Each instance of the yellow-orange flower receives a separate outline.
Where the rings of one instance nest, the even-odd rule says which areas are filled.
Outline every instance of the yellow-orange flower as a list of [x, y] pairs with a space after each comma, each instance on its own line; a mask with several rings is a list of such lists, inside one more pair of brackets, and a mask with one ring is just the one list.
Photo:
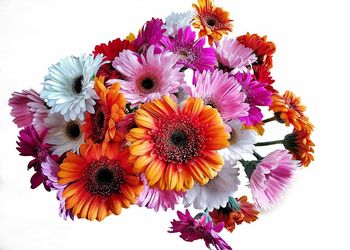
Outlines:
[[125, 117], [125, 108], [126, 102], [123, 94], [119, 92], [121, 86], [117, 83], [108, 88], [105, 87], [103, 77], [98, 77], [100, 78], [95, 78], [95, 90], [100, 99], [97, 102], [95, 106], [95, 113], [93, 114], [89, 112], [85, 112], [85, 122], [82, 127], [84, 134], [85, 140], [89, 142], [96, 143], [108, 142], [113, 141], [119, 141], [124, 137], [121, 133], [117, 131], [117, 123]]
[[262, 122], [259, 123], [255, 125], [247, 126], [248, 125], [243, 125], [242, 128], [247, 130], [251, 129], [257, 132], [258, 134], [258, 135], [262, 136], [265, 132], [264, 125], [266, 125]]
[[220, 41], [223, 35], [228, 33], [232, 31], [233, 26], [229, 17], [229, 13], [221, 8], [214, 6], [212, 0], [198, 0], [198, 5], [195, 4], [191, 5], [196, 9], [197, 13], [194, 18], [193, 25], [195, 28], [200, 29], [199, 37], [208, 36], [209, 45], [213, 45], [213, 41]]
[[297, 97], [294, 93], [290, 91], [286, 91], [282, 97], [277, 93], [272, 95], [273, 102], [270, 106], [270, 110], [274, 112], [278, 120], [284, 122], [288, 126], [292, 125], [296, 131], [305, 130], [309, 132], [313, 131], [313, 126], [309, 119], [304, 115], [305, 109], [306, 111], [306, 106], [302, 105], [301, 102], [300, 97]]
[[140, 109], [136, 111], [135, 121], [138, 127], [131, 130], [126, 137], [131, 143], [130, 149], [131, 159], [134, 163], [134, 171], [137, 173], [144, 173], [150, 186], [157, 187], [162, 190], [169, 190], [184, 191], [193, 187], [194, 181], [202, 185], [206, 184], [211, 179], [215, 177], [220, 170], [224, 162], [222, 157], [215, 151], [224, 148], [228, 146], [229, 133], [226, 132], [223, 122], [217, 110], [208, 105], [205, 105], [202, 99], [190, 97], [185, 103], [182, 108], [178, 107], [174, 100], [166, 96], [161, 99], [154, 100], [150, 103], [141, 105]]
[[85, 144], [81, 145], [80, 150], [80, 155], [69, 152], [60, 167], [59, 175], [59, 184], [67, 185], [63, 192], [63, 197], [66, 198], [66, 209], [72, 209], [74, 214], [80, 218], [86, 218], [90, 220], [102, 220], [112, 213], [117, 215], [121, 213], [122, 208], [128, 208], [131, 204], [135, 204], [137, 198], [142, 190], [143, 186], [138, 176], [133, 171], [133, 167], [128, 160], [129, 156], [129, 148], [121, 149], [119, 143], [109, 143], [106, 148], [99, 144], [93, 144], [89, 145]]

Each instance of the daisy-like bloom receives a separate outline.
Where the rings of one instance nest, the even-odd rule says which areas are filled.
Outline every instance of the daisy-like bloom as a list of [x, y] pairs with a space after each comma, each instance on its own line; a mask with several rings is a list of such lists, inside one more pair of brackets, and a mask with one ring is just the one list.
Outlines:
[[117, 79], [121, 77], [120, 73], [115, 69], [112, 65], [113, 60], [118, 56], [121, 51], [128, 49], [128, 50], [132, 50], [134, 49], [130, 42], [127, 40], [122, 40], [118, 38], [116, 39], [108, 42], [108, 44], [103, 43], [99, 45], [95, 46], [95, 50], [93, 52], [94, 56], [99, 56], [97, 55], [102, 54], [104, 56], [103, 60], [104, 62], [108, 61], [107, 63], [103, 64], [100, 68], [97, 73], [97, 76], [104, 76], [106, 82], [111, 79]]
[[201, 38], [196, 41], [196, 32], [192, 31], [190, 26], [179, 29], [177, 34], [174, 38], [170, 37], [162, 40], [166, 49], [172, 52], [177, 55], [179, 60], [178, 63], [185, 68], [190, 68], [201, 72], [204, 70], [213, 70], [216, 60], [215, 55], [215, 51], [212, 47], [204, 48], [205, 42], [205, 38]]
[[82, 128], [84, 135], [86, 141], [90, 140], [94, 143], [108, 142], [113, 141], [120, 141], [123, 139], [123, 135], [117, 130], [118, 122], [125, 117], [125, 108], [126, 102], [124, 96], [120, 92], [120, 86], [117, 82], [107, 89], [105, 86], [103, 77], [98, 77], [100, 78], [95, 78], [95, 90], [99, 98], [99, 99], [94, 107], [95, 111], [94, 115], [88, 112], [85, 113], [85, 122], [82, 126]]
[[299, 161], [293, 160], [293, 155], [286, 150], [276, 150], [269, 154], [261, 160], [248, 163], [243, 161], [243, 165], [245, 168], [246, 173], [250, 181], [249, 185], [251, 189], [252, 195], [255, 202], [260, 209], [267, 210], [277, 203], [280, 198], [282, 193], [290, 183], [294, 173], [298, 167]]
[[30, 89], [31, 90], [24, 90], [21, 92], [16, 92], [12, 93], [12, 97], [9, 100], [9, 105], [12, 109], [10, 114], [14, 117], [13, 122], [18, 126], [16, 127], [20, 128], [34, 124], [33, 125], [40, 134], [45, 128], [44, 125], [44, 120], [47, 116], [48, 112], [48, 109], [44, 101], [40, 97], [39, 93], [34, 90]]
[[227, 73], [222, 72], [224, 71], [215, 70], [213, 73], [206, 71], [202, 73], [195, 72], [195, 85], [191, 85], [190, 87], [185, 87], [189, 94], [194, 97], [198, 97], [204, 100], [205, 104], [209, 105], [218, 110], [222, 118], [225, 122], [239, 117], [246, 116], [248, 113], [249, 105], [245, 103], [246, 95], [240, 90], [242, 89], [239, 83], [235, 79]]
[[152, 20], [146, 22], [146, 23], [143, 27], [139, 32], [138, 35], [132, 44], [135, 49], [136, 53], [142, 54], [146, 53], [149, 48], [149, 47], [153, 46], [156, 48], [156, 52], [160, 52], [161, 50], [160, 42], [165, 36], [164, 34], [166, 30], [164, 27], [164, 24], [162, 20], [157, 18], [158, 19], [152, 18]]
[[244, 129], [242, 123], [238, 120], [233, 120], [226, 124], [228, 124], [229, 125], [231, 129], [230, 134], [231, 136], [229, 140], [230, 146], [227, 148], [221, 150], [220, 153], [222, 153], [227, 160], [230, 159], [237, 160], [241, 159], [244, 154], [252, 154], [255, 148], [254, 144], [257, 142], [257, 134], [255, 130], [251, 129]]
[[31, 188], [33, 189], [37, 188], [42, 182], [46, 190], [50, 191], [50, 187], [48, 183], [46, 183], [47, 177], [42, 174], [42, 170], [41, 165], [42, 163], [50, 153], [49, 147], [44, 140], [47, 132], [47, 130], [42, 131], [44, 132], [39, 133], [36, 131], [33, 125], [30, 125], [21, 130], [19, 133], [17, 145], [18, 145], [17, 149], [20, 153], [20, 155], [25, 156], [30, 156], [35, 158], [28, 163], [28, 169], [34, 168], [35, 173], [31, 179]]
[[248, 48], [241, 44], [235, 39], [228, 39], [226, 38], [220, 42], [219, 42], [216, 48], [216, 55], [218, 62], [218, 67], [226, 72], [229, 72], [234, 75], [238, 72], [244, 73], [248, 71], [247, 67], [251, 65], [256, 62], [257, 58], [253, 52], [252, 48]]
[[255, 81], [256, 80], [267, 84], [266, 89], [270, 91], [272, 93], [277, 93], [277, 91], [272, 86], [275, 81], [272, 77], [271, 74], [271, 73], [267, 67], [263, 65], [254, 65], [253, 68]]
[[137, 205], [141, 207], [146, 207], [150, 209], [155, 209], [153, 210], [158, 211], [160, 207], [165, 211], [169, 208], [173, 210], [175, 207], [175, 205], [179, 203], [179, 199], [185, 194], [183, 192], [179, 192], [168, 190], [160, 190], [156, 188], [152, 188], [148, 186], [148, 184], [147, 180], [143, 174], [141, 178], [144, 184], [144, 188], [137, 201]]
[[232, 31], [233, 26], [229, 17], [229, 13], [221, 8], [214, 6], [213, 1], [211, 0], [198, 0], [198, 5], [194, 4], [192, 5], [195, 9], [197, 13], [194, 18], [193, 25], [195, 28], [200, 29], [199, 37], [208, 36], [209, 45], [213, 45], [214, 41], [220, 41], [223, 35], [227, 35], [228, 33]]
[[141, 192], [143, 186], [138, 176], [133, 173], [133, 168], [129, 161], [129, 148], [121, 149], [119, 143], [109, 143], [106, 148], [99, 144], [83, 144], [80, 148], [80, 155], [69, 152], [60, 167], [58, 184], [67, 185], [62, 194], [66, 201], [66, 209], [72, 209], [74, 215], [78, 216], [78, 218], [86, 218], [90, 220], [96, 220], [100, 221], [112, 213], [118, 215], [121, 213], [122, 208], [128, 208], [131, 204], [135, 204], [137, 198]]
[[156, 98], [160, 98], [164, 95], [174, 94], [178, 92], [178, 87], [184, 83], [184, 73], [180, 72], [181, 66], [177, 64], [178, 58], [176, 55], [170, 52], [163, 52], [159, 54], [155, 54], [155, 47], [151, 46], [145, 55], [140, 56], [134, 52], [127, 50], [121, 53], [113, 62], [113, 66], [125, 76], [126, 80], [118, 80], [121, 85], [121, 92], [124, 94], [127, 101], [134, 105], [141, 103], [144, 103]]
[[169, 36], [174, 37], [178, 34], [178, 30], [182, 28], [184, 28], [190, 25], [191, 25], [192, 22], [194, 17], [194, 11], [186, 11], [188, 12], [177, 13], [173, 12], [168, 16], [166, 17], [165, 22], [165, 26], [166, 30], [165, 34]]
[[255, 125], [262, 122], [263, 114], [258, 106], [268, 106], [272, 103], [271, 96], [271, 92], [266, 89], [266, 83], [259, 82], [255, 80], [250, 73], [243, 74], [237, 73], [235, 77], [242, 87], [242, 91], [246, 94], [246, 98], [245, 103], [249, 104], [250, 108], [247, 116], [240, 117], [240, 119], [244, 124], [248, 126]]
[[262, 37], [258, 36], [260, 35], [247, 33], [248, 34], [237, 37], [237, 41], [242, 44], [246, 47], [251, 48], [258, 59], [256, 63], [256, 64], [261, 65], [263, 65], [267, 67], [267, 69], [271, 69], [273, 65], [272, 58], [276, 50], [276, 47], [274, 43], [270, 41], [267, 41], [267, 37], [265, 36]]
[[228, 146], [229, 134], [226, 132], [224, 124], [217, 110], [208, 105], [205, 105], [202, 99], [190, 97], [184, 104], [182, 108], [178, 107], [174, 100], [165, 95], [162, 99], [155, 100], [150, 103], [142, 105], [136, 112], [135, 120], [138, 127], [131, 130], [126, 138], [131, 144], [130, 149], [131, 159], [134, 163], [134, 171], [137, 173], [144, 173], [149, 185], [153, 188], [159, 188], [162, 190], [169, 190], [184, 191], [193, 187], [194, 181], [202, 185], [207, 184], [209, 180], [214, 178], [221, 169], [224, 163], [223, 159], [216, 151], [224, 148]]
[[218, 175], [211, 180], [207, 184], [203, 186], [196, 184], [193, 187], [193, 188], [187, 191], [184, 198], [184, 203], [185, 207], [189, 207], [192, 204], [194, 208], [203, 210], [207, 209], [211, 211], [215, 208], [220, 208], [220, 206], [225, 206], [230, 196], [238, 190], [238, 186], [240, 183], [238, 176], [239, 176], [239, 168], [235, 168], [235, 162], [226, 161], [224, 165]]
[[304, 115], [305, 109], [306, 111], [306, 106], [302, 105], [301, 102], [300, 97], [297, 97], [294, 93], [290, 91], [286, 91], [283, 96], [276, 93], [272, 95], [272, 103], [270, 106], [270, 110], [272, 110], [277, 118], [277, 120], [283, 122], [287, 126], [292, 125], [296, 131], [301, 131], [299, 130], [313, 131], [313, 126], [309, 120], [309, 118]]
[[218, 234], [222, 231], [223, 227], [223, 223], [221, 223], [214, 225], [210, 220], [208, 221], [206, 216], [204, 215], [197, 219], [192, 217], [187, 209], [184, 214], [179, 211], [177, 213], [179, 220], [174, 220], [170, 223], [172, 224], [171, 231], [167, 231], [170, 233], [180, 233], [180, 237], [184, 240], [188, 242], [192, 242], [198, 240], [203, 240], [208, 248], [212, 250], [211, 245], [217, 250], [233, 250]]
[[94, 113], [95, 100], [97, 97], [95, 92], [93, 89], [93, 79], [102, 64], [103, 56], [98, 54], [94, 59], [94, 55], [87, 55], [79, 57], [71, 56], [62, 59], [56, 64], [49, 68], [49, 73], [45, 78], [44, 86], [40, 94], [41, 98], [43, 98], [51, 108], [51, 113], [61, 113], [67, 121], [78, 119], [83, 120], [85, 111], [92, 113]]
[[244, 222], [249, 223], [256, 221], [258, 218], [259, 211], [257, 211], [255, 205], [246, 201], [248, 200], [247, 196], [243, 196], [238, 199], [231, 198], [225, 207], [220, 207], [220, 209], [216, 209], [209, 213], [215, 225], [216, 224], [224, 222], [224, 227], [230, 232], [233, 232], [236, 226]]
[[79, 120], [66, 121], [63, 116], [57, 113], [49, 114], [49, 115], [45, 120], [45, 126], [49, 129], [46, 138], [46, 142], [51, 145], [51, 149], [53, 154], [59, 156], [68, 151], [78, 152], [80, 145], [84, 142], [84, 137], [80, 128], [82, 122]]
[[286, 135], [283, 143], [285, 148], [289, 150], [293, 155], [293, 159], [300, 161], [303, 166], [307, 167], [314, 159], [313, 155], [314, 151], [313, 147], [316, 145], [311, 141], [309, 132], [303, 130], [299, 131], [294, 130], [293, 133]]

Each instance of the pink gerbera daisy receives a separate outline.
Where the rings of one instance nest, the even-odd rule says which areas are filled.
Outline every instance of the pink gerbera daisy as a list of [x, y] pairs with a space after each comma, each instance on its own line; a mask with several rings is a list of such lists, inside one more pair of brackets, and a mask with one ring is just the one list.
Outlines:
[[173, 94], [178, 92], [178, 87], [184, 83], [184, 73], [180, 72], [181, 66], [177, 65], [178, 57], [171, 52], [163, 52], [156, 55], [154, 50], [155, 48], [153, 45], [148, 49], [146, 54], [140, 56], [134, 52], [126, 50], [119, 55], [113, 62], [113, 66], [125, 76], [126, 80], [117, 80], [121, 85], [121, 91], [124, 95], [127, 101], [134, 105], [136, 104], [148, 102], [156, 98], [160, 98], [165, 95]]
[[273, 94], [265, 88], [267, 84], [254, 80], [253, 76], [249, 73], [241, 74], [243, 73], [236, 73], [235, 77], [242, 87], [242, 91], [246, 94], [246, 98], [245, 103], [249, 104], [250, 108], [247, 116], [240, 117], [240, 119], [245, 125], [250, 126], [255, 125], [261, 122], [263, 117], [261, 110], [258, 106], [269, 106], [272, 102], [271, 95]]
[[178, 204], [180, 196], [181, 197], [183, 197], [184, 193], [180, 192], [173, 191], [161, 190], [154, 188], [149, 187], [146, 178], [142, 174], [141, 179], [144, 184], [144, 186], [143, 190], [138, 199], [137, 204], [141, 207], [146, 207], [150, 209], [155, 209], [153, 210], [158, 211], [161, 206], [165, 212], [168, 208], [173, 209], [174, 209], [176, 204]]
[[180, 28], [176, 36], [163, 39], [163, 43], [166, 49], [172, 52], [177, 55], [179, 59], [178, 64], [182, 65], [185, 68], [190, 68], [194, 70], [198, 70], [201, 72], [204, 70], [213, 70], [214, 65], [216, 62], [215, 51], [212, 47], [204, 48], [205, 42], [205, 37], [196, 40], [196, 32], [192, 31], [190, 26], [184, 28]]
[[215, 70], [213, 73], [206, 71], [202, 73], [195, 72], [195, 86], [186, 86], [185, 89], [191, 96], [196, 97], [202, 98], [206, 104], [216, 108], [219, 112], [222, 118], [225, 122], [248, 114], [249, 105], [244, 102], [246, 96], [241, 90], [240, 84], [236, 81], [234, 77], [230, 76], [229, 74], [219, 70]]
[[226, 38], [217, 44], [216, 51], [216, 55], [220, 69], [223, 69], [224, 71], [231, 72], [231, 74], [235, 74], [239, 72], [243, 73], [248, 71], [247, 66], [252, 65], [257, 59], [251, 48], [248, 48], [241, 44], [235, 39], [228, 39]]

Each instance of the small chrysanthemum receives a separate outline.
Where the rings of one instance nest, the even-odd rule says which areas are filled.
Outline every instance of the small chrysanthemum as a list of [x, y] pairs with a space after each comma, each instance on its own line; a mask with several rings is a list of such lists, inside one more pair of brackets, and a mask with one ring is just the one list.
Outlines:
[[194, 4], [192, 6], [197, 12], [194, 18], [193, 25], [195, 28], [200, 29], [199, 37], [208, 36], [209, 44], [213, 45], [214, 41], [220, 41], [223, 35], [227, 35], [231, 31], [233, 26], [229, 17], [229, 12], [226, 11], [219, 7], [215, 7], [212, 0], [198, 0], [198, 5]]
[[198, 97], [203, 99], [205, 104], [209, 105], [218, 110], [222, 118], [225, 122], [239, 117], [246, 116], [248, 113], [249, 105], [245, 101], [246, 95], [241, 91], [242, 89], [239, 83], [235, 79], [227, 73], [222, 72], [224, 71], [215, 70], [213, 73], [206, 71], [202, 73], [196, 72], [195, 75], [195, 84], [190, 86], [185, 87], [187, 91], [190, 95], [194, 97]]
[[118, 122], [125, 117], [125, 108], [126, 102], [124, 96], [119, 92], [120, 88], [118, 83], [113, 84], [110, 88], [105, 88], [103, 76], [99, 78], [95, 78], [95, 90], [99, 98], [99, 99], [94, 107], [96, 113], [92, 114], [86, 111], [85, 116], [85, 121], [82, 127], [84, 134], [85, 140], [88, 141], [90, 140], [94, 143], [98, 143], [114, 141], [120, 141], [123, 139], [123, 135], [117, 130], [118, 126]]
[[124, 94], [127, 101], [134, 105], [148, 102], [156, 98], [160, 98], [165, 95], [173, 94], [178, 92], [178, 88], [184, 83], [184, 73], [180, 72], [181, 66], [177, 64], [178, 58], [176, 55], [170, 52], [163, 52], [156, 55], [154, 46], [151, 46], [145, 55], [140, 56], [134, 52], [127, 50], [121, 53], [113, 62], [113, 66], [124, 75], [125, 80], [118, 80], [121, 85], [121, 92]]
[[173, 12], [168, 16], [166, 17], [165, 22], [165, 26], [166, 30], [165, 34], [169, 36], [174, 37], [178, 34], [178, 30], [182, 28], [184, 28], [190, 25], [191, 25], [192, 22], [194, 17], [194, 11], [186, 11], [188, 12], [177, 13]]
[[72, 209], [74, 215], [78, 216], [78, 218], [85, 218], [89, 220], [96, 220], [100, 221], [112, 213], [118, 215], [121, 213], [122, 208], [128, 208], [131, 204], [135, 204], [137, 198], [140, 194], [143, 186], [138, 176], [133, 173], [133, 168], [129, 161], [129, 148], [121, 149], [119, 143], [109, 143], [106, 148], [99, 144], [94, 144], [90, 145], [84, 144], [80, 147], [80, 155], [69, 152], [60, 167], [58, 184], [62, 185], [66, 185], [62, 194], [66, 202], [66, 209]]
[[205, 42], [205, 38], [201, 38], [196, 41], [196, 33], [191, 30], [190, 26], [183, 28], [179, 28], [178, 32], [174, 38], [170, 37], [163, 40], [163, 43], [166, 49], [172, 52], [177, 55], [179, 60], [178, 63], [180, 65], [184, 68], [190, 68], [201, 72], [204, 70], [213, 70], [216, 60], [215, 55], [215, 51], [212, 47], [204, 48]]
[[282, 96], [277, 93], [272, 95], [272, 103], [269, 108], [275, 113], [276, 118], [280, 121], [284, 123], [288, 126], [292, 125], [296, 131], [305, 130], [310, 132], [313, 130], [313, 126], [308, 117], [306, 117], [304, 113], [307, 107], [301, 104], [300, 97], [297, 97], [294, 93], [290, 91], [286, 91]]
[[232, 248], [217, 234], [222, 231], [223, 227], [223, 223], [218, 223], [220, 224], [215, 225], [204, 215], [199, 218], [193, 218], [187, 209], [184, 214], [179, 211], [177, 213], [179, 220], [174, 220], [170, 223], [172, 224], [169, 233], [180, 233], [180, 237], [185, 241], [192, 242], [198, 240], [203, 240], [208, 248], [212, 250], [211, 245], [217, 250], [232, 250]]
[[207, 209], [211, 211], [215, 208], [219, 209], [221, 205], [223, 208], [226, 204], [230, 196], [232, 196], [238, 189], [240, 182], [239, 177], [239, 168], [235, 168], [235, 162], [225, 161], [225, 163], [218, 175], [211, 180], [205, 185], [201, 185], [195, 184], [192, 189], [188, 190], [185, 195], [184, 199], [184, 203], [185, 207], [189, 207], [192, 204], [194, 208], [203, 210]]
[[217, 110], [208, 105], [204, 105], [203, 100], [198, 98], [189, 98], [184, 104], [182, 108], [178, 107], [174, 100], [169, 97], [165, 96], [161, 99], [158, 99], [143, 105], [136, 112], [135, 120], [138, 127], [131, 130], [126, 138], [131, 143], [130, 147], [131, 159], [134, 163], [134, 171], [137, 173], [144, 173], [149, 185], [164, 190], [169, 190], [184, 191], [191, 188], [195, 182], [203, 185], [215, 177], [220, 170], [224, 163], [223, 159], [216, 151], [224, 148], [228, 146], [229, 134], [226, 132], [224, 124]]
[[61, 113], [67, 121], [79, 119], [84, 120], [84, 113], [87, 111], [94, 114], [95, 99], [97, 99], [97, 95], [93, 89], [93, 80], [98, 70], [103, 63], [103, 56], [99, 55], [95, 57], [92, 55], [86, 55], [80, 57], [70, 56], [62, 59], [56, 64], [49, 68], [49, 73], [45, 78], [44, 86], [40, 94], [41, 98], [43, 98], [51, 108], [51, 113]]
[[216, 55], [218, 62], [218, 67], [226, 72], [230, 72], [233, 75], [239, 72], [243, 73], [248, 71], [247, 67], [251, 65], [256, 62], [257, 58], [253, 52], [252, 48], [248, 48], [241, 44], [235, 39], [228, 39], [226, 38], [217, 44], [216, 51]]

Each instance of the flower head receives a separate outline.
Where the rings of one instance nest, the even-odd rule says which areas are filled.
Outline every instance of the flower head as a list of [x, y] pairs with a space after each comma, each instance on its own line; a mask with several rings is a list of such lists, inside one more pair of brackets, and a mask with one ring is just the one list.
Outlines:
[[124, 94], [127, 101], [134, 105], [141, 103], [144, 103], [156, 98], [160, 98], [164, 95], [174, 94], [178, 92], [178, 87], [184, 83], [184, 73], [180, 72], [181, 66], [177, 64], [178, 59], [177, 56], [170, 52], [163, 52], [155, 55], [154, 46], [151, 46], [145, 55], [140, 56], [134, 52], [126, 50], [119, 55], [113, 62], [113, 66], [125, 76], [125, 80], [118, 80], [121, 84], [121, 92]]
[[266, 89], [271, 92], [273, 93], [277, 93], [277, 91], [272, 86], [275, 81], [272, 77], [271, 74], [270, 70], [264, 65], [254, 65], [253, 68], [255, 81], [256, 79], [258, 82], [262, 82], [267, 84]]
[[226, 11], [219, 7], [215, 7], [212, 0], [198, 0], [198, 5], [194, 4], [192, 5], [195, 9], [197, 13], [194, 18], [193, 25], [195, 28], [200, 29], [199, 37], [208, 36], [209, 44], [213, 45], [214, 41], [219, 41], [225, 33], [226, 34], [232, 31], [233, 26], [229, 17], [229, 12]]
[[90, 145], [84, 144], [80, 147], [80, 155], [69, 152], [61, 165], [58, 173], [59, 179], [58, 183], [62, 185], [67, 185], [62, 194], [66, 201], [66, 209], [72, 209], [74, 215], [76, 215], [80, 218], [86, 218], [90, 220], [102, 220], [112, 213], [118, 215], [121, 213], [122, 208], [128, 208], [131, 204], [135, 204], [137, 198], [141, 192], [143, 186], [140, 181], [138, 176], [134, 174], [132, 166], [128, 160], [129, 156], [129, 148], [121, 149], [119, 143], [109, 143], [106, 148], [99, 144], [94, 144]]
[[203, 100], [198, 98], [189, 98], [181, 108], [169, 97], [166, 96], [161, 99], [154, 100], [150, 103], [142, 105], [136, 112], [135, 120], [138, 127], [131, 130], [127, 136], [127, 140], [131, 143], [130, 149], [131, 159], [134, 163], [134, 171], [137, 173], [145, 173], [145, 176], [150, 186], [159, 188], [162, 190], [169, 190], [184, 191], [193, 187], [194, 181], [202, 185], [206, 184], [209, 180], [214, 178], [224, 163], [222, 157], [215, 151], [227, 147], [229, 135], [226, 131], [222, 120], [217, 110], [208, 105], [204, 105]]
[[169, 36], [174, 37], [178, 34], [178, 30], [182, 28], [184, 28], [190, 25], [191, 25], [192, 22], [194, 17], [194, 12], [192, 11], [186, 11], [188, 12], [177, 13], [173, 12], [168, 16], [166, 17], [165, 22], [165, 26], [166, 30], [165, 34]]

